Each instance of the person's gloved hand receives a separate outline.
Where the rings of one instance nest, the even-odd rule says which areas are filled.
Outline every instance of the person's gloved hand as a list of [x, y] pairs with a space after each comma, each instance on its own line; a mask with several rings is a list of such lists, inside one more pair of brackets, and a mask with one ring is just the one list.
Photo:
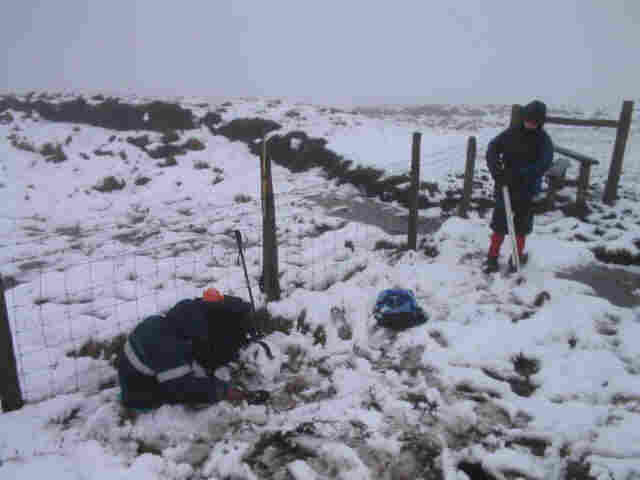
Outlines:
[[254, 391], [250, 391], [246, 393], [246, 398], [247, 402], [251, 405], [261, 405], [267, 402], [270, 398], [270, 392], [263, 390], [256, 390]]
[[233, 403], [237, 403], [241, 402], [245, 400], [251, 405], [258, 405], [266, 403], [270, 398], [270, 393], [264, 390], [246, 391], [241, 390], [233, 388], [229, 388], [226, 399], [227, 400]]
[[247, 393], [241, 390], [240, 390], [233, 388], [229, 388], [225, 399], [233, 403], [241, 402], [242, 401], [246, 399], [247, 399]]

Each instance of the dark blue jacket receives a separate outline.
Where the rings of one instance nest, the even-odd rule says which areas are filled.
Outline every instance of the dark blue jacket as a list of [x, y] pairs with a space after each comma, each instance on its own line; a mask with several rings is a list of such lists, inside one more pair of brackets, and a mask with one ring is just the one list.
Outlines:
[[151, 407], [164, 403], [213, 403], [226, 397], [230, 386], [227, 382], [205, 375], [194, 361], [194, 341], [209, 339], [211, 321], [234, 321], [230, 316], [239, 312], [227, 311], [221, 307], [201, 299], [188, 299], [179, 302], [163, 316], [157, 315], [148, 317], [135, 327], [127, 339], [119, 367], [119, 373], [124, 405], [141, 408]]
[[[509, 172], [511, 179], [509, 186], [513, 201], [530, 201], [533, 196], [541, 190], [541, 184], [543, 175], [551, 166], [553, 159], [553, 144], [548, 134], [541, 128], [533, 130], [526, 130], [523, 125], [507, 129], [494, 138], [488, 145], [486, 158], [488, 167], [494, 179], [500, 166]], [[501, 204], [502, 196], [498, 188], [496, 190], [496, 200]]]

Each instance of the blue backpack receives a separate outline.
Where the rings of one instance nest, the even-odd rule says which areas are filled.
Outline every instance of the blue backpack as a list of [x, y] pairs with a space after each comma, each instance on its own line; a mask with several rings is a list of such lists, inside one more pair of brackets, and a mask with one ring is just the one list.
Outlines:
[[379, 293], [373, 313], [378, 325], [395, 330], [400, 330], [413, 327], [427, 322], [427, 317], [422, 308], [418, 306], [413, 291], [406, 289], [386, 289]]

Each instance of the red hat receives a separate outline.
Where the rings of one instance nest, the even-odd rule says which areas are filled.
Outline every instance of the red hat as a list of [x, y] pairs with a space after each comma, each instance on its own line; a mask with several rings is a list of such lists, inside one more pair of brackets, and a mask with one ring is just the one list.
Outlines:
[[207, 302], [217, 302], [221, 301], [225, 298], [224, 297], [220, 292], [220, 291], [215, 288], [207, 288], [203, 293], [203, 300]]

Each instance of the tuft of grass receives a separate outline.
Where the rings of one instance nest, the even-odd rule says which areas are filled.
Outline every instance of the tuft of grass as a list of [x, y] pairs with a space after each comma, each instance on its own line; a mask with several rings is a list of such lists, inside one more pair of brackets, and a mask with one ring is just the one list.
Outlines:
[[38, 297], [34, 299], [34, 305], [39, 306], [43, 305], [49, 302], [49, 299], [45, 297]]
[[287, 473], [287, 465], [297, 460], [306, 460], [314, 455], [310, 450], [299, 445], [295, 440], [295, 431], [285, 432], [277, 431], [273, 432], [262, 433], [260, 437], [254, 445], [249, 453], [245, 456], [244, 460], [254, 472], [258, 472], [259, 478], [291, 478], [291, 475]]
[[198, 170], [209, 169], [210, 167], [209, 163], [208, 163], [204, 161], [197, 161], [195, 162], [194, 163], [194, 169]]
[[464, 460], [458, 464], [458, 469], [466, 474], [467, 477], [473, 480], [495, 480], [494, 476], [484, 470], [481, 463], [474, 463]]
[[441, 331], [437, 330], [433, 330], [429, 331], [429, 336], [441, 346], [441, 347], [446, 348], [450, 345], [449, 344], [447, 340], [443, 335]]
[[83, 344], [80, 348], [68, 352], [66, 356], [71, 358], [88, 357], [95, 359], [103, 359], [109, 361], [114, 367], [118, 356], [122, 349], [126, 340], [127, 335], [123, 333], [118, 335], [110, 340], [98, 341], [90, 339]]
[[532, 438], [534, 437], [519, 436], [510, 441], [507, 442], [506, 446], [509, 447], [513, 444], [519, 445], [528, 448], [532, 454], [538, 457], [544, 457], [546, 449], [549, 445], [548, 441], [544, 439]]
[[402, 246], [398, 245], [386, 240], [380, 240], [376, 242], [374, 246], [374, 250], [394, 250], [402, 248], [400, 247]]
[[303, 334], [304, 335], [309, 332], [310, 328], [309, 324], [306, 321], [306, 316], [307, 314], [306, 309], [303, 309], [299, 315], [296, 321], [296, 330]]
[[324, 327], [325, 326], [320, 325], [314, 330], [313, 334], [314, 340], [314, 345], [322, 345], [323, 347], [326, 345], [327, 337], [326, 331]]
[[114, 156], [114, 152], [110, 150], [103, 150], [99, 148], [95, 150], [94, 149], [93, 154], [99, 157], [102, 156]]
[[157, 166], [162, 168], [175, 166], [179, 164], [174, 156], [170, 156], [166, 158], [164, 162], [160, 162], [156, 164]]
[[165, 133], [164, 133], [160, 140], [164, 143], [170, 143], [178, 141], [180, 137], [178, 133], [174, 131], [169, 131]]
[[159, 447], [149, 442], [142, 440], [137, 440], [138, 446], [137, 444], [137, 449], [136, 453], [139, 455], [148, 454], [159, 456], [163, 455], [162, 454], [162, 449]]
[[55, 153], [55, 147], [52, 143], [48, 142], [44, 144], [43, 144], [41, 148], [40, 147], [40, 152], [43, 156], [47, 156], [54, 155]]
[[596, 477], [592, 476], [589, 472], [590, 472], [591, 465], [588, 463], [573, 461], [567, 461], [565, 480], [596, 480]]
[[516, 371], [520, 375], [528, 378], [528, 377], [537, 373], [540, 369], [540, 362], [538, 359], [532, 358], [526, 356], [521, 352], [512, 359], [513, 364]]
[[118, 181], [116, 177], [112, 176], [108, 176], [103, 179], [101, 183], [93, 187], [93, 189], [103, 193], [107, 193], [112, 192], [118, 190], [122, 190], [126, 185], [125, 180]]
[[535, 297], [534, 302], [534, 306], [539, 307], [541, 307], [545, 302], [550, 300], [551, 299], [551, 295], [546, 291], [542, 291]]
[[599, 246], [592, 250], [597, 259], [598, 260], [604, 263], [628, 266], [633, 265], [640, 265], [640, 254], [635, 254], [635, 255], [626, 249], [607, 250], [605, 247]]
[[74, 420], [76, 419], [80, 411], [80, 407], [75, 407], [59, 416], [51, 419], [49, 423], [52, 425], [58, 425], [62, 427], [62, 430], [65, 430], [69, 428]]
[[243, 194], [238, 194], [234, 196], [234, 202], [239, 203], [248, 203], [252, 201], [253, 200], [251, 196]]
[[423, 250], [424, 255], [431, 258], [434, 258], [438, 256], [440, 252], [436, 245], [432, 244], [433, 245], [425, 245], [424, 249]]
[[279, 316], [272, 316], [265, 307], [263, 307], [256, 310], [255, 312], [251, 317], [251, 326], [257, 331], [265, 334], [269, 334], [278, 331], [288, 335], [294, 327], [294, 320]]
[[41, 147], [40, 152], [45, 158], [46, 162], [60, 163], [66, 161], [67, 157], [62, 148], [62, 145], [58, 144], [54, 144], [47, 142]]
[[148, 177], [142, 176], [143, 177], [139, 177], [134, 181], [135, 185], [140, 186], [142, 186], [146, 184], [152, 180]]
[[141, 135], [143, 136], [135, 137], [127, 137], [126, 139], [127, 143], [128, 143], [137, 147], [143, 150], [147, 149], [146, 148], [151, 142], [148, 135]]
[[8, 125], [14, 121], [14, 119], [13, 115], [9, 112], [6, 112], [0, 115], [0, 124], [4, 125]]
[[404, 444], [398, 457], [391, 469], [392, 471], [392, 478], [421, 478], [427, 480], [432, 480], [441, 479], [445, 477], [439, 460], [442, 452], [442, 448], [437, 440], [428, 434], [408, 432], [399, 438]]
[[21, 271], [26, 272], [24, 271], [40, 270], [47, 266], [47, 263], [42, 261], [36, 260], [34, 261], [30, 261], [20, 264], [18, 267]]
[[190, 150], [196, 151], [200, 151], [205, 149], [206, 147], [203, 143], [203, 142], [196, 138], [192, 137], [193, 138], [189, 138], [183, 145], [183, 148]]
[[35, 153], [36, 149], [34, 145], [29, 142], [26, 138], [18, 138], [13, 134], [10, 138], [12, 146], [17, 149], [29, 152]]

